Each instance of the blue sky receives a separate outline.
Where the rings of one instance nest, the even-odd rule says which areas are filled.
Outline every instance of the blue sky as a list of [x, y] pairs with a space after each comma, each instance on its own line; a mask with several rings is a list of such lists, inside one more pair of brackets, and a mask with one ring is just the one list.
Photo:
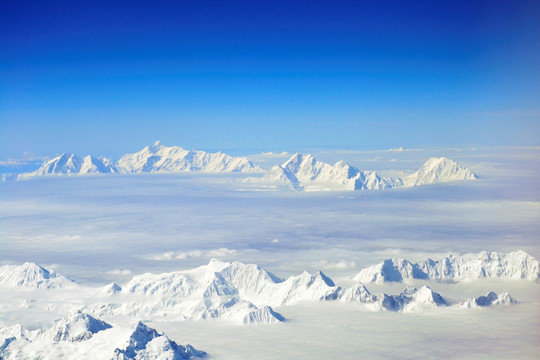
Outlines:
[[65, 152], [113, 156], [137, 150], [159, 138], [167, 145], [246, 154], [258, 150], [292, 151], [312, 147], [347, 148], [355, 149], [466, 144], [538, 145], [540, 134], [540, 6], [538, 1], [359, 1], [327, 2], [306, 1], [214, 2], [210, 1], [98, 2], [53, 1], [2, 2], [0, 6], [0, 159], [21, 157], [24, 151], [47, 155]]

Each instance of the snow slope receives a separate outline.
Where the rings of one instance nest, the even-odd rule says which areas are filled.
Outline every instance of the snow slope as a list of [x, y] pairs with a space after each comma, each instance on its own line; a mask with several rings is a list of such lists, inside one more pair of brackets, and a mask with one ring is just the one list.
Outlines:
[[14, 265], [7, 265], [0, 267], [0, 287], [15, 288], [37, 288], [41, 289], [62, 288], [70, 288], [78, 285], [68, 277], [58, 274], [53, 270], [46, 269], [35, 263], [31, 263], [27, 262], [20, 266]]
[[60, 174], [78, 174], [101, 173], [113, 173], [117, 171], [111, 160], [103, 157], [98, 158], [89, 155], [83, 158], [73, 154], [65, 153], [50, 160], [44, 162], [39, 169], [30, 174], [33, 175]]
[[362, 269], [353, 279], [366, 283], [374, 282], [378, 283], [385, 282], [398, 282], [410, 279], [432, 279], [454, 281], [470, 281], [482, 278], [523, 279], [534, 281], [540, 279], [540, 264], [535, 258], [523, 251], [511, 252], [507, 254], [483, 251], [477, 254], [452, 254], [443, 259], [437, 260], [428, 259], [414, 264], [404, 259], [386, 259], [381, 263]]
[[132, 329], [117, 326], [113, 326], [84, 313], [78, 312], [70, 316], [59, 320], [49, 329], [40, 329], [32, 331], [24, 329], [19, 325], [9, 325], [0, 323], [0, 358], [5, 360], [12, 359], [56, 359], [60, 358], [73, 359], [84, 359], [161, 360], [180, 360], [206, 357], [206, 352], [197, 350], [190, 345], [182, 346], [170, 339], [166, 335], [155, 330], [140, 322]]
[[470, 170], [458, 164], [454, 161], [444, 157], [438, 158], [432, 157], [425, 163], [422, 166], [419, 170], [403, 179], [404, 185], [408, 187], [444, 182], [477, 179], [477, 176]]
[[117, 169], [121, 172], [126, 173], [151, 172], [164, 172], [168, 173], [198, 171], [207, 172], [255, 172], [260, 171], [260, 168], [254, 166], [247, 158], [237, 157], [232, 157], [221, 152], [215, 153], [208, 153], [203, 151], [193, 150], [186, 150], [177, 146], [167, 147], [158, 141], [152, 145], [144, 148], [138, 152], [124, 155], [116, 164]]

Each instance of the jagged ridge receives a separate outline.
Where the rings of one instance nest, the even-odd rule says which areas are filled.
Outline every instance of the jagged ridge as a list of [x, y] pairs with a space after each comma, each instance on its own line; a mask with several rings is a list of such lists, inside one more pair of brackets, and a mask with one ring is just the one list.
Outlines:
[[376, 171], [362, 171], [350, 165], [343, 161], [339, 161], [333, 165], [318, 161], [310, 154], [295, 153], [289, 160], [280, 165], [276, 165], [266, 172], [260, 181], [267, 182], [274, 182], [284, 184], [296, 191], [337, 190], [350, 190], [383, 189], [402, 187], [409, 187], [442, 182], [476, 179], [476, 175], [471, 171], [446, 158], [431, 158], [416, 172], [403, 179], [386, 177], [382, 176]]
[[404, 259], [386, 259], [381, 263], [362, 269], [353, 279], [364, 283], [377, 282], [398, 282], [410, 279], [430, 279], [454, 281], [468, 281], [485, 278], [524, 279], [535, 281], [540, 278], [540, 264], [535, 258], [523, 251], [518, 251], [505, 254], [484, 251], [477, 254], [468, 254], [460, 255], [452, 254], [443, 259], [437, 260], [428, 259], [414, 264]]

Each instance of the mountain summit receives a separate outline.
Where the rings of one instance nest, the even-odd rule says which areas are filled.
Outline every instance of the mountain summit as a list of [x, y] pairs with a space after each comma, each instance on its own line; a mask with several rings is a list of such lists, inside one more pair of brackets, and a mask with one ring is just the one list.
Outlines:
[[371, 171], [362, 171], [354, 167], [343, 161], [339, 161], [333, 165], [316, 160], [313, 155], [297, 153], [281, 165], [277, 165], [270, 169], [262, 180], [271, 181], [276, 181], [288, 184], [295, 190], [300, 190], [304, 189], [308, 191], [327, 190], [349, 190], [372, 189], [384, 189], [394, 187], [402, 183], [398, 180], [380, 176], [377, 172]]
[[454, 161], [444, 157], [438, 158], [432, 157], [425, 163], [422, 166], [419, 170], [405, 178], [404, 182], [406, 186], [415, 186], [440, 182], [444, 182], [462, 180], [470, 180], [477, 179], [477, 176], [470, 170], [460, 165]]
[[197, 150], [187, 150], [177, 146], [167, 147], [163, 145], [160, 141], [156, 141], [155, 143], [142, 149], [141, 151], [131, 154], [126, 154], [117, 162], [116, 166], [120, 172], [125, 173], [150, 172], [164, 172], [171, 173], [196, 171], [207, 172], [253, 172], [261, 170], [254, 166], [247, 158], [239, 157], [232, 157], [226, 154], [220, 152], [216, 153], [209, 153]]

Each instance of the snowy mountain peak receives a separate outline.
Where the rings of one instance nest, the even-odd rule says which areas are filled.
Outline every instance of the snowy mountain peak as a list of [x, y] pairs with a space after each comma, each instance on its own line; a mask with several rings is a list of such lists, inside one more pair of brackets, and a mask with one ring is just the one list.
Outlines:
[[204, 351], [199, 351], [188, 345], [185, 347], [180, 345], [168, 338], [165, 334], [157, 332], [156, 330], [147, 326], [141, 322], [138, 322], [129, 339], [129, 342], [125, 349], [116, 349], [114, 353], [114, 359], [118, 360], [153, 359], [170, 359], [179, 360], [205, 357], [207, 355]]
[[341, 160], [332, 165], [316, 160], [314, 156], [310, 154], [306, 154], [296, 153], [280, 166], [276, 165], [267, 172], [263, 180], [268, 181], [275, 181], [288, 184], [295, 190], [299, 191], [303, 190], [310, 191], [333, 190], [382, 189], [401, 185], [401, 180], [392, 179], [380, 176], [377, 172], [367, 171], [361, 171], [347, 163]]
[[79, 171], [82, 165], [83, 160], [79, 157], [73, 154], [69, 153], [64, 153], [52, 159], [44, 162], [39, 169], [34, 172], [34, 174], [39, 175], [58, 173], [67, 174], [80, 172]]
[[510, 306], [519, 302], [515, 299], [506, 291], [500, 294], [491, 291], [484, 296], [479, 297], [470, 299], [462, 303], [457, 304], [458, 307], [469, 308], [490, 307], [489, 306], [497, 305]]
[[405, 178], [404, 182], [406, 186], [415, 186], [439, 182], [443, 182], [463, 180], [470, 180], [477, 179], [477, 176], [470, 170], [460, 165], [454, 161], [443, 157], [440, 158], [432, 157], [425, 162], [419, 170]]
[[77, 283], [65, 276], [58, 274], [52, 270], [47, 269], [35, 263], [26, 262], [22, 265], [7, 265], [0, 267], [0, 286], [16, 288], [43, 288], [47, 289], [52, 288], [56, 288], [75, 287]]
[[63, 341], [78, 342], [90, 339], [94, 334], [112, 327], [111, 325], [103, 321], [97, 319], [87, 314], [80, 311], [77, 311], [71, 316], [63, 318], [57, 322], [56, 326], [52, 329], [53, 341]]
[[171, 173], [196, 171], [207, 172], [255, 172], [260, 171], [260, 168], [254, 166], [247, 158], [233, 157], [220, 152], [216, 153], [208, 153], [203, 151], [193, 150], [186, 150], [177, 146], [168, 147], [157, 141], [153, 145], [145, 147], [141, 151], [131, 154], [126, 154], [117, 162], [116, 166], [120, 172], [126, 173], [155, 172]]
[[113, 295], [118, 293], [122, 291], [122, 288], [117, 284], [113, 282], [105, 286], [100, 289], [101, 294], [106, 295]]

